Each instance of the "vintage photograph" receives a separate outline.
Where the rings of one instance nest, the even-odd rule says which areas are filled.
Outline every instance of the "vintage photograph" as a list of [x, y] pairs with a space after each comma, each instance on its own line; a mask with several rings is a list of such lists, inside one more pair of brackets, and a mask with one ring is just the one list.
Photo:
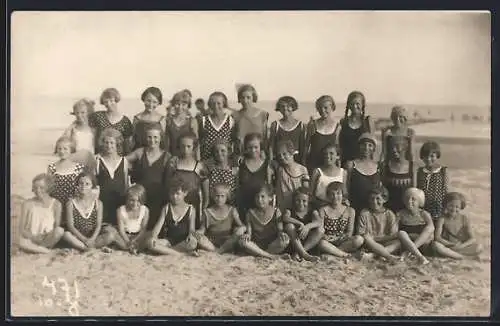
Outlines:
[[120, 11], [15, 11], [11, 17], [11, 50], [10, 129], [11, 317], [114, 316], [489, 316], [491, 276], [491, 13], [476, 11]]

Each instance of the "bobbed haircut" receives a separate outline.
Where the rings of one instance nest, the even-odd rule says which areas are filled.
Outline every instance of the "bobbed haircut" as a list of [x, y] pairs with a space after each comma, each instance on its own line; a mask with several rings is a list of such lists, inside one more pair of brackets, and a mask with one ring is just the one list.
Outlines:
[[123, 150], [123, 146], [124, 140], [123, 135], [117, 130], [113, 128], [106, 128], [106, 129], [102, 131], [99, 137], [98, 142], [99, 151], [102, 151], [104, 144], [104, 140], [107, 138], [112, 138], [114, 139], [116, 143], [117, 151], [120, 152]]
[[391, 110], [390, 118], [394, 121], [395, 120], [397, 116], [404, 116], [407, 120], [408, 116], [408, 113], [405, 107], [401, 106], [397, 105], [399, 106], [394, 106]]
[[445, 206], [450, 202], [454, 200], [459, 200], [461, 203], [461, 208], [462, 210], [465, 209], [466, 205], [466, 199], [464, 195], [462, 193], [458, 192], [450, 192], [446, 194], [443, 200], [443, 207], [447, 207]]
[[293, 154], [295, 153], [295, 147], [292, 141], [290, 140], [282, 140], [278, 142], [276, 147], [277, 151], [278, 151], [284, 148], [285, 149], [286, 149], [288, 153]]
[[436, 153], [437, 158], [441, 158], [441, 151], [440, 146], [437, 142], [433, 141], [427, 141], [421, 146], [420, 153], [419, 152], [420, 159], [422, 159], [429, 156], [430, 154], [435, 153]]
[[263, 138], [262, 134], [258, 133], [247, 133], [249, 134], [245, 135], [243, 142], [243, 147], [246, 153], [246, 151], [247, 147], [250, 142], [256, 140], [258, 140], [260, 145], [261, 150], [262, 149], [264, 144], [263, 143]]
[[143, 91], [141, 95], [141, 101], [145, 102], [144, 101], [148, 94], [150, 94], [155, 97], [160, 105], [163, 103], [163, 97], [162, 93], [160, 89], [156, 87], [149, 87]]
[[185, 132], [184, 132], [178, 137], [177, 142], [177, 147], [179, 150], [180, 146], [180, 145], [183, 139], [191, 139], [193, 142], [193, 149], [197, 149], [199, 144], [198, 139], [198, 138], [194, 132], [190, 130]]
[[255, 88], [251, 85], [249, 84], [245, 84], [238, 88], [237, 95], [238, 99], [238, 103], [241, 103], [241, 98], [243, 93], [247, 91], [251, 91], [252, 93], [252, 99], [253, 103], [256, 103], [258, 99], [258, 95]]
[[213, 109], [215, 104], [215, 98], [219, 97], [222, 98], [223, 102], [223, 107], [226, 108], [228, 107], [228, 101], [227, 96], [222, 92], [218, 91], [211, 93], [208, 100], [208, 104], [207, 104], [210, 109]]
[[169, 194], [173, 194], [178, 191], [180, 190], [184, 192], [188, 192], [189, 188], [188, 184], [180, 177], [178, 176], [174, 176], [170, 181], [168, 186]]
[[54, 180], [52, 176], [46, 173], [40, 173], [42, 174], [37, 174], [32, 180], [32, 189], [34, 185], [34, 184], [39, 181], [44, 181], [46, 186], [49, 190], [53, 188], [54, 182]]
[[222, 183], [216, 183], [211, 187], [213, 191], [211, 193], [211, 197], [214, 198], [216, 193], [217, 188], [218, 189], [224, 191], [227, 196], [230, 192], [231, 188], [228, 184]]
[[188, 108], [191, 108], [191, 99], [192, 99], [191, 95], [184, 90], [185, 91], [182, 91], [175, 93], [170, 101], [171, 105], [175, 105], [177, 103], [184, 103], [188, 105]]
[[94, 174], [89, 171], [84, 170], [84, 171], [79, 174], [76, 178], [75, 181], [75, 185], [78, 185], [81, 179], [83, 178], [87, 178], [91, 181], [92, 185], [92, 188], [95, 188], [97, 185], [97, 180]]
[[273, 196], [274, 193], [273, 188], [273, 187], [266, 182], [259, 184], [256, 188], [255, 186], [254, 198], [255, 200], [259, 193], [264, 192], [269, 196]]
[[361, 108], [363, 118], [365, 114], [366, 100], [366, 99], [363, 93], [359, 91], [353, 91], [348, 95], [347, 99], [345, 112], [344, 117], [345, 118], [347, 118], [351, 107], [351, 103], [357, 98], [361, 98], [362, 107]]
[[382, 185], [378, 185], [370, 190], [369, 194], [370, 196], [374, 196], [381, 195], [385, 202], [386, 201], [389, 199], [389, 193], [387, 189], [387, 188]]
[[329, 183], [326, 189], [326, 192], [327, 196], [330, 196], [333, 192], [338, 191], [342, 191], [343, 189], [343, 183], [341, 182], [336, 181]]
[[318, 113], [320, 112], [320, 109], [323, 104], [328, 101], [332, 103], [332, 111], [335, 111], [336, 107], [335, 101], [334, 100], [332, 96], [328, 95], [321, 95], [315, 102], [315, 107]]
[[103, 105], [104, 105], [104, 101], [107, 99], [114, 98], [117, 103], [121, 100], [121, 96], [119, 92], [116, 88], [107, 88], [101, 93], [100, 100], [100, 104]]
[[65, 136], [61, 136], [63, 137], [58, 138], [55, 144], [54, 149], [54, 154], [57, 154], [57, 148], [59, 144], [65, 143], [70, 145], [70, 151], [71, 153], [75, 153], [76, 151], [76, 144], [72, 138]]
[[205, 103], [204, 99], [201, 98], [197, 98], [199, 99], [196, 99], [195, 104], [201, 103], [204, 104]]
[[143, 204], [145, 203], [146, 199], [146, 190], [143, 185], [137, 184], [136, 184], [129, 187], [126, 192], [126, 197], [127, 199], [132, 196], [137, 196], [140, 203]]
[[275, 111], [280, 111], [282, 105], [287, 105], [293, 108], [293, 112], [294, 111], [298, 110], [298, 103], [296, 99], [290, 96], [284, 96], [279, 98], [276, 104]]
[[294, 191], [292, 195], [292, 201], [295, 202], [296, 198], [301, 195], [304, 195], [308, 197], [308, 201], [310, 202], [311, 198], [310, 190], [308, 188], [301, 186]]
[[72, 107], [73, 111], [71, 114], [74, 115], [76, 110], [80, 107], [85, 107], [87, 110], [87, 115], [90, 115], [94, 113], [95, 109], [95, 101], [92, 100], [87, 98], [82, 98], [75, 102]]

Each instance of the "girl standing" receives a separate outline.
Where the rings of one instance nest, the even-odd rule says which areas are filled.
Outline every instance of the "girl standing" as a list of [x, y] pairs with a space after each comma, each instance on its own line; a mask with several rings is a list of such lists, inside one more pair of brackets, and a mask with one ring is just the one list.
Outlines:
[[[369, 195], [372, 190], [381, 186], [381, 175], [378, 164], [374, 159], [377, 143], [375, 136], [373, 134], [365, 133], [359, 136], [357, 156], [353, 161], [347, 161], [345, 165], [348, 173], [348, 186], [347, 190], [351, 207], [356, 211], [356, 215], [358, 216], [362, 209], [367, 208]], [[358, 220], [356, 218], [355, 229], [357, 231]]]
[[145, 248], [147, 244], [146, 240], [149, 215], [149, 209], [144, 204], [146, 196], [146, 189], [140, 185], [133, 185], [127, 189], [125, 205], [120, 206], [117, 211], [118, 232], [121, 237], [118, 237], [116, 242], [119, 248], [123, 250], [127, 250], [133, 254], [137, 254], [139, 250], [141, 250]]
[[340, 123], [339, 140], [339, 144], [341, 151], [341, 166], [344, 167], [347, 161], [352, 161], [358, 157], [358, 148], [359, 150], [358, 141], [360, 136], [364, 133], [369, 133], [374, 132], [375, 129], [371, 117], [365, 114], [366, 100], [364, 94], [358, 91], [353, 91], [348, 95], [346, 108], [344, 116]]
[[271, 159], [276, 159], [278, 154], [277, 146], [279, 142], [290, 140], [295, 148], [293, 155], [296, 162], [300, 164], [305, 164], [305, 127], [302, 121], [297, 120], [293, 115], [294, 111], [298, 110], [298, 103], [292, 96], [285, 96], [278, 99], [276, 106], [276, 111], [279, 111], [282, 115], [282, 119], [272, 122], [270, 130], [270, 148], [269, 152], [271, 156]]
[[285, 231], [289, 236], [295, 251], [294, 259], [299, 261], [303, 259], [310, 261], [316, 261], [320, 259], [309, 254], [308, 251], [316, 247], [324, 235], [324, 231], [321, 227], [322, 223], [321, 219], [317, 211], [312, 211], [310, 208], [310, 196], [307, 188], [303, 187], [299, 187], [293, 194], [293, 206], [291, 210], [286, 210], [284, 214], [283, 221], [285, 224]]
[[170, 159], [167, 165], [166, 179], [163, 184], [169, 187], [169, 179], [175, 176], [181, 179], [185, 184], [187, 188], [186, 202], [194, 207], [193, 211], [195, 215], [195, 227], [199, 228], [201, 224], [201, 210], [208, 206], [209, 195], [209, 186], [207, 178], [207, 173], [205, 165], [200, 161], [196, 159], [195, 152], [198, 148], [198, 141], [196, 135], [192, 132], [188, 132], [179, 136], [178, 140], [179, 156], [175, 156]]
[[238, 88], [238, 102], [242, 106], [241, 110], [234, 113], [235, 125], [235, 148], [234, 150], [237, 155], [241, 155], [244, 151], [244, 140], [245, 136], [251, 133], [256, 133], [261, 135], [263, 145], [261, 148], [263, 151], [268, 148], [267, 142], [268, 138], [268, 130], [267, 132], [269, 114], [266, 112], [254, 106], [258, 99], [257, 93], [255, 89], [252, 85], [245, 84]]
[[71, 114], [75, 116], [75, 120], [64, 132], [63, 137], [69, 138], [75, 145], [75, 152], [72, 156], [73, 161], [78, 162], [87, 167], [91, 171], [95, 169], [95, 160], [94, 156], [95, 150], [94, 143], [95, 145], [95, 131], [89, 124], [89, 116], [94, 113], [94, 101], [85, 98], [77, 101], [73, 106], [73, 111]]
[[[53, 182], [51, 188], [49, 191], [50, 196], [58, 200], [62, 205], [66, 205], [67, 200], [76, 194], [76, 180], [79, 174], [83, 172], [85, 167], [80, 163], [76, 163], [69, 159], [71, 153], [75, 152], [74, 144], [69, 137], [61, 137], [56, 142], [55, 149], [55, 153], [59, 157], [59, 161], [52, 163], [48, 165], [47, 173], [53, 178]], [[64, 227], [66, 221], [62, 221], [62, 226]], [[63, 216], [65, 213], [63, 210]]]
[[180, 178], [173, 178], [170, 183], [169, 196], [170, 200], [162, 210], [159, 219], [152, 232], [150, 238], [147, 242], [148, 248], [155, 253], [165, 255], [178, 255], [179, 252], [185, 252], [197, 255], [195, 251], [198, 245], [197, 241], [194, 235], [195, 229], [195, 221], [196, 217], [195, 208], [186, 202], [186, 197], [189, 191], [189, 186]]
[[393, 147], [393, 139], [405, 139], [407, 152], [406, 151], [407, 159], [413, 161], [413, 143], [415, 135], [414, 130], [408, 127], [408, 115], [407, 111], [404, 107], [400, 106], [396, 106], [392, 108], [390, 117], [394, 125], [382, 130], [382, 147], [380, 159], [381, 162], [384, 162], [390, 159], [391, 154], [391, 150]]
[[189, 132], [194, 134], [197, 139], [198, 137], [198, 124], [195, 118], [188, 115], [188, 111], [191, 106], [191, 96], [184, 91], [174, 94], [170, 102], [170, 103], [173, 108], [174, 112], [173, 116], [166, 121], [166, 149], [173, 156], [180, 156], [180, 149], [178, 148], [180, 136]]
[[416, 180], [417, 188], [423, 190], [426, 198], [424, 209], [431, 214], [434, 221], [438, 218], [442, 216], [443, 200], [448, 191], [448, 178], [447, 169], [445, 166], [441, 166], [438, 161], [441, 155], [440, 147], [438, 143], [432, 141], [428, 141], [423, 144], [420, 150], [420, 157], [426, 166], [422, 167], [419, 167], [416, 174]]
[[265, 184], [260, 186], [254, 198], [255, 203], [255, 207], [248, 210], [246, 218], [246, 229], [240, 240], [240, 245], [249, 253], [255, 256], [259, 256], [272, 259], [277, 257], [277, 255], [283, 253], [289, 243], [290, 239], [283, 229], [283, 222], [280, 210], [271, 205], [272, 197], [272, 188]]
[[245, 136], [244, 141], [244, 157], [239, 166], [239, 174], [238, 178], [239, 182], [238, 206], [240, 210], [240, 216], [246, 216], [246, 211], [253, 206], [255, 202], [247, 198], [255, 198], [256, 192], [263, 184], [273, 184], [273, 171], [270, 166], [268, 158], [267, 159], [262, 157], [262, 135], [258, 133], [250, 133]]
[[392, 137], [390, 150], [387, 162], [385, 160], [382, 175], [382, 182], [389, 192], [389, 199], [386, 206], [394, 212], [398, 212], [405, 207], [403, 200], [403, 195], [408, 188], [414, 187], [416, 182], [415, 178], [416, 174], [414, 170], [413, 161], [408, 159], [408, 140], [404, 137]]
[[307, 150], [307, 166], [310, 173], [312, 173], [314, 169], [320, 167], [323, 162], [321, 153], [327, 144], [338, 144], [338, 135], [340, 128], [339, 122], [333, 117], [333, 113], [335, 110], [335, 103], [333, 98], [328, 95], [323, 95], [317, 99], [315, 104], [317, 112], [320, 114], [320, 118], [315, 120], [311, 118], [307, 128], [306, 144], [308, 145]]
[[199, 248], [209, 251], [217, 251], [219, 254], [231, 251], [235, 248], [238, 242], [245, 231], [245, 228], [240, 220], [238, 212], [236, 208], [227, 204], [228, 195], [230, 188], [225, 184], [215, 184], [211, 193], [213, 204], [203, 212], [203, 222], [200, 228], [196, 231], [195, 235], [197, 238]]
[[[96, 140], [99, 141], [102, 132], [109, 128], [113, 128], [119, 132], [124, 140], [122, 148], [120, 150], [119, 155], [124, 155], [128, 154], [132, 141], [133, 131], [133, 125], [129, 118], [122, 114], [118, 109], [118, 105], [117, 105], [121, 98], [120, 93], [114, 88], [108, 88], [103, 91], [100, 98], [100, 104], [106, 106], [106, 111], [98, 111], [91, 115], [89, 122], [91, 127], [95, 128], [96, 132]], [[98, 152], [99, 149], [99, 144], [97, 143], [95, 147]]]
[[78, 176], [77, 183], [78, 191], [75, 197], [69, 200], [66, 205], [67, 230], [64, 234], [64, 239], [74, 248], [85, 251], [95, 248], [99, 248], [107, 246], [113, 242], [116, 235], [116, 229], [109, 227], [105, 229], [102, 228], [103, 216], [103, 207], [102, 202], [93, 195], [92, 190], [96, 185], [96, 181], [93, 175], [89, 173], [83, 173]]
[[118, 153], [122, 152], [123, 138], [121, 133], [114, 129], [108, 128], [101, 133], [99, 143], [100, 154], [96, 155], [97, 164], [96, 173], [97, 183], [99, 186], [99, 197], [103, 205], [103, 222], [106, 226], [110, 225], [117, 226], [116, 212], [119, 207], [124, 204], [125, 194], [130, 182], [128, 173], [129, 169], [127, 160]]
[[289, 139], [288, 141], [284, 141], [277, 144], [277, 158], [279, 159], [280, 165], [277, 170], [276, 175], [276, 203], [278, 208], [283, 212], [288, 209], [292, 209], [293, 203], [293, 192], [300, 187], [309, 187], [309, 175], [306, 167], [301, 165], [294, 161], [293, 153], [296, 152], [292, 142]]
[[353, 209], [343, 204], [343, 184], [339, 182], [332, 182], [327, 186], [326, 193], [330, 203], [320, 208], [318, 212], [322, 222], [322, 226], [325, 234], [323, 239], [319, 242], [318, 247], [321, 252], [340, 257], [350, 257], [349, 253], [357, 250], [363, 245], [364, 239], [358, 235], [354, 235], [354, 231], [355, 213]]
[[[163, 98], [161, 91], [156, 87], [149, 87], [142, 93], [141, 98], [145, 108], [144, 111], [134, 116], [133, 120], [134, 132], [133, 138], [134, 142], [133, 149], [136, 149], [146, 147], [148, 143], [146, 131], [154, 127], [159, 127], [163, 135], [165, 131], [165, 117], [156, 111], [155, 111], [158, 106], [162, 104]], [[164, 139], [161, 139], [161, 147], [164, 148]]]
[[423, 265], [430, 263], [419, 250], [420, 247], [430, 245], [433, 239], [434, 227], [432, 219], [429, 213], [422, 209], [425, 201], [425, 196], [422, 190], [415, 188], [408, 188], [404, 193], [403, 199], [405, 207], [396, 214], [399, 224], [399, 239], [401, 242], [401, 246], [409, 252], [403, 253], [403, 259], [407, 257], [411, 254], [415, 255]]
[[325, 146], [322, 151], [323, 162], [322, 166], [314, 169], [312, 173], [312, 184], [311, 188], [313, 196], [313, 206], [315, 210], [327, 204], [331, 202], [327, 195], [327, 186], [333, 182], [338, 182], [342, 184], [343, 193], [347, 195], [347, 171], [340, 167], [339, 166], [339, 157], [337, 147], [332, 143]]
[[[217, 139], [225, 140], [228, 145], [232, 144], [233, 130], [235, 122], [232, 116], [226, 112], [228, 105], [228, 101], [226, 95], [221, 92], [215, 92], [210, 95], [208, 102], [208, 105], [210, 109], [210, 114], [201, 115], [199, 118], [201, 122], [200, 127], [201, 127], [199, 132], [200, 138], [201, 160], [206, 161], [212, 157], [213, 147], [214, 144]], [[232, 146], [230, 146], [229, 150], [232, 150]]]
[[150, 125], [145, 132], [146, 136], [147, 146], [137, 149], [126, 157], [132, 168], [135, 182], [143, 186], [146, 192], [146, 205], [150, 211], [150, 216], [147, 228], [151, 231], [156, 223], [162, 208], [165, 205], [163, 191], [165, 187], [164, 183], [167, 163], [170, 158], [169, 154], [161, 148], [162, 134], [161, 126], [157, 125]]
[[49, 195], [48, 190], [50, 187], [51, 179], [48, 174], [39, 174], [32, 180], [32, 190], [36, 197], [27, 200], [23, 203], [21, 216], [19, 245], [20, 249], [30, 253], [50, 253], [52, 248], [59, 242], [64, 233], [64, 229], [60, 227], [62, 208], [61, 203]]
[[462, 193], [455, 192], [447, 193], [444, 199], [444, 213], [436, 222], [434, 242], [432, 244], [435, 252], [442, 256], [457, 259], [463, 259], [466, 257], [478, 257], [483, 250], [482, 246], [478, 243], [474, 237], [471, 225], [467, 216], [463, 212], [466, 206], [466, 200]]
[[226, 140], [222, 139], [218, 139], [213, 143], [212, 154], [213, 158], [208, 160], [206, 163], [208, 173], [209, 193], [213, 193], [215, 184], [226, 184], [228, 187], [227, 200], [227, 204], [234, 206], [236, 205], [236, 198], [238, 186], [238, 167], [233, 165], [229, 157], [229, 146]]

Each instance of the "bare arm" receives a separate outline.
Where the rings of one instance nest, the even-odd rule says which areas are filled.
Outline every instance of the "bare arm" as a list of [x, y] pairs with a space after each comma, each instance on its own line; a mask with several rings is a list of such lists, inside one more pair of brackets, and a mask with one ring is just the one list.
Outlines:
[[382, 141], [381, 151], [379, 159], [379, 162], [383, 162], [385, 160], [385, 156], [387, 152], [387, 142], [386, 138], [388, 134], [389, 130], [387, 127], [386, 129], [382, 129], [381, 134], [381, 143]]
[[101, 201], [99, 200], [97, 200], [97, 225], [92, 235], [89, 240], [92, 242], [94, 242], [101, 231], [102, 227], [103, 213], [103, 206]]
[[283, 227], [283, 222], [282, 215], [279, 209], [276, 209], [276, 210], [277, 228], [279, 233], [282, 233], [284, 228]]
[[129, 169], [131, 169], [133, 165], [136, 161], [140, 159], [144, 152], [144, 150], [143, 148], [139, 148], [129, 154], [125, 157], [130, 164], [129, 165]]
[[437, 221], [435, 227], [434, 236], [434, 240], [446, 246], [447, 247], [453, 246], [455, 244], [451, 242], [443, 239], [442, 236], [444, 222], [444, 218], [443, 217], [439, 217]]
[[352, 237], [354, 234], [355, 214], [355, 212], [353, 208], [349, 207], [347, 208], [349, 213], [348, 221], [347, 234], [345, 234], [349, 237]]
[[130, 239], [125, 231], [125, 229], [123, 221], [123, 216], [120, 211], [121, 211], [121, 208], [118, 208], [116, 212], [117, 216], [117, 223], [118, 231], [120, 235], [125, 241], [128, 244], [130, 241]]
[[33, 236], [30, 231], [28, 226], [30, 218], [28, 215], [29, 215], [32, 203], [31, 200], [27, 200], [22, 204], [21, 219], [19, 224], [20, 228], [20, 234], [22, 238], [29, 239]]
[[426, 225], [422, 231], [422, 233], [430, 233], [432, 236], [434, 233], [435, 229], [433, 221], [429, 213], [425, 211], [422, 211], [422, 216], [426, 224]]
[[209, 180], [207, 176], [207, 170], [205, 164], [204, 164], [200, 162], [201, 167], [200, 168], [200, 175], [201, 173], [203, 179], [202, 180], [201, 188], [202, 192], [202, 208], [207, 208], [209, 203], [209, 198], [210, 194], [209, 187]]
[[166, 206], [162, 208], [162, 209], [158, 220], [152, 231], [151, 237], [155, 240], [158, 236], [164, 224], [166, 216]]
[[203, 209], [201, 217], [201, 224], [200, 228], [195, 232], [197, 232], [201, 234], [205, 234], [206, 230], [208, 227], [207, 208]]
[[288, 224], [292, 224], [298, 226], [302, 226], [303, 224], [302, 222], [297, 219], [293, 218], [291, 215], [291, 214], [290, 210], [286, 209], [283, 215], [283, 223]]
[[311, 229], [323, 227], [323, 222], [318, 212], [319, 211], [314, 210], [312, 213], [312, 221], [308, 224]]
[[[191, 129], [196, 136], [198, 139], [199, 137], [199, 135], [198, 122], [196, 118], [191, 118]], [[201, 147], [197, 146], [195, 154], [197, 160], [200, 160], [201, 156], [200, 152], [200, 148]]]
[[468, 220], [467, 216], [464, 215], [463, 217], [464, 221], [464, 226], [466, 229], [467, 240], [464, 242], [458, 244], [457, 247], [462, 247], [460, 248], [466, 247], [472, 244], [476, 241], [474, 237], [472, 228]]
[[87, 244], [88, 239], [77, 230], [74, 225], [73, 212], [73, 207], [71, 200], [71, 199], [67, 201], [65, 212], [66, 210], [67, 226], [68, 231], [85, 244]]
[[243, 224], [239, 216], [239, 214], [236, 208], [232, 208], [232, 214], [234, 225], [237, 227], [242, 227], [243, 225]]
[[192, 206], [190, 211], [189, 222], [189, 231], [191, 234], [195, 232], [195, 225], [196, 213], [194, 207]]
[[317, 200], [316, 196], [316, 192], [320, 175], [319, 171], [317, 168], [313, 170], [311, 178], [311, 183], [310, 181], [311, 187], [310, 187], [312, 198], [315, 200]]
[[375, 131], [375, 125], [373, 119], [372, 120], [371, 116], [367, 116], [366, 118], [367, 122], [368, 130], [369, 133], [374, 133]]
[[62, 204], [57, 200], [55, 200], [54, 205], [54, 229], [55, 229], [60, 226], [62, 217]]

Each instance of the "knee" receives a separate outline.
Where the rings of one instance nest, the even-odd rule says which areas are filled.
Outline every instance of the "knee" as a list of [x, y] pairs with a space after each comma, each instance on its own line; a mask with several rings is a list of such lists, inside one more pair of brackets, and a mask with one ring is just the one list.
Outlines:
[[364, 242], [364, 238], [363, 237], [359, 235], [355, 235], [353, 238], [353, 243], [356, 248], [358, 248], [362, 246]]
[[281, 239], [280, 237], [280, 243], [285, 246], [289, 244], [290, 240], [290, 238], [285, 232], [282, 237]]
[[483, 252], [484, 248], [481, 244], [477, 243], [476, 242], [476, 247], [475, 254], [478, 255]]
[[198, 245], [198, 240], [193, 235], [189, 235], [186, 240], [186, 248], [191, 251], [196, 249]]
[[284, 230], [287, 234], [291, 234], [295, 232], [296, 230], [295, 226], [293, 225], [294, 224], [289, 223], [285, 224]]
[[400, 238], [404, 237], [405, 238], [409, 237], [408, 233], [405, 231], [400, 230], [399, 232], [398, 230], [398, 237]]
[[235, 236], [240, 237], [246, 232], [246, 229], [243, 225], [242, 227], [239, 227], [235, 229], [234, 234]]
[[23, 238], [25, 237], [20, 237], [18, 241], [18, 246], [23, 249], [24, 248], [30, 245], [32, 241], [29, 239]]
[[65, 230], [61, 227], [56, 227], [53, 232], [54, 232], [54, 235], [58, 238], [60, 238], [65, 234]]
[[438, 242], [436, 241], [432, 241], [431, 244], [431, 248], [435, 251], [439, 250], [440, 249], [442, 245]]

